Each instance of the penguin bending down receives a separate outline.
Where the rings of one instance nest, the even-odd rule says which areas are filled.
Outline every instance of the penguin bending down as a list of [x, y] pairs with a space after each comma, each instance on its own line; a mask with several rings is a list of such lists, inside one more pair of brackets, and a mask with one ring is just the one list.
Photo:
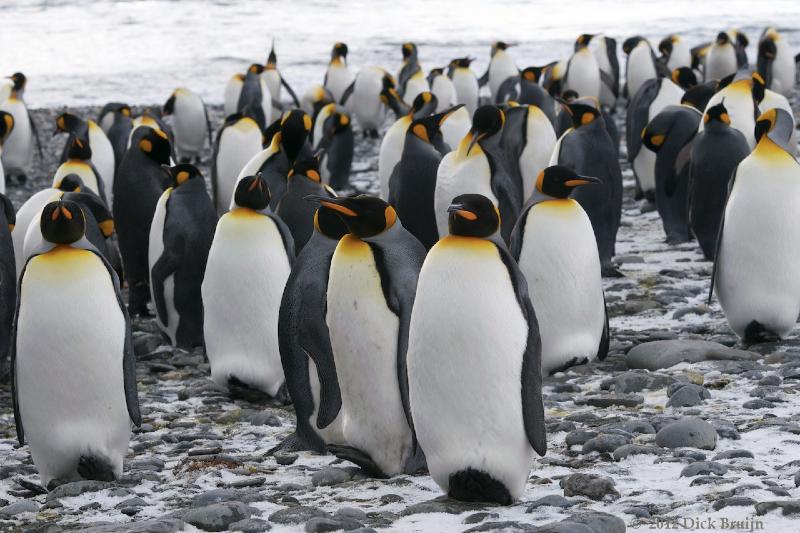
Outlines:
[[[124, 104], [118, 104], [121, 106], [118, 110], [101, 114], [104, 120], [111, 120], [108, 130], [105, 130], [108, 139], [112, 146], [114, 156], [115, 168], [115, 177], [128, 146], [128, 140], [130, 137], [133, 126], [133, 121], [131, 117], [131, 108]], [[110, 191], [113, 192], [113, 183]], [[109, 195], [113, 198], [113, 194]]]
[[527, 67], [521, 72], [520, 79], [520, 93], [517, 102], [521, 105], [533, 105], [538, 107], [547, 117], [551, 124], [555, 124], [556, 114], [555, 100], [539, 83], [544, 67]]
[[505, 148], [507, 169], [511, 175], [518, 183], [517, 187], [522, 191], [520, 206], [529, 200], [534, 191], [536, 179], [540, 171], [547, 166], [557, 139], [552, 124], [546, 114], [538, 107], [534, 105], [521, 105], [509, 109], [506, 113], [506, 122], [503, 128], [501, 140], [501, 145]]
[[302, 95], [300, 108], [315, 120], [321, 109], [332, 103], [337, 103], [334, 99], [330, 91], [321, 85], [313, 85]]
[[11, 202], [4, 194], [0, 193], [0, 383], [5, 383], [8, 377], [9, 367], [9, 358], [14, 312], [16, 308], [16, 282], [17, 278], [13, 240], [11, 234], [15, 226], [16, 220], [15, 210]]
[[594, 35], [588, 34], [582, 34], [576, 41], [574, 47], [574, 53], [568, 62], [566, 73], [564, 79], [564, 88], [576, 91], [581, 97], [592, 97], [599, 98], [601, 81], [600, 78], [600, 69], [595, 55], [590, 51], [588, 47]]
[[623, 50], [627, 56], [626, 71], [625, 77], [626, 83], [624, 90], [625, 96], [630, 99], [634, 97], [645, 82], [658, 76], [655, 56], [649, 42], [644, 38], [640, 36], [636, 36], [628, 39], [623, 43]]
[[199, 155], [203, 148], [207, 133], [210, 146], [212, 144], [210, 123], [205, 105], [199, 95], [186, 88], [178, 88], [172, 94], [163, 107], [161, 116], [172, 116], [174, 120], [173, 125], [175, 141], [175, 149], [177, 161], [189, 163], [193, 160], [199, 160]]
[[320, 111], [315, 120], [313, 134], [313, 143], [314, 153], [321, 153], [319, 167], [322, 182], [337, 190], [345, 189], [349, 184], [349, 179], [354, 151], [355, 140], [350, 115], [344, 107], [331, 103], [326, 106]]
[[257, 154], [262, 150], [264, 136], [255, 119], [249, 116], [236, 113], [228, 116], [217, 134], [213, 150], [211, 174], [211, 181], [215, 204], [218, 214], [226, 213], [232, 197], [236, 181], [243, 167]]
[[417, 47], [414, 43], [408, 42], [402, 45], [403, 65], [398, 75], [398, 85], [397, 89], [401, 98], [406, 101], [413, 101], [419, 93], [431, 90], [418, 61], [418, 52]]
[[703, 119], [705, 126], [697, 135], [691, 146], [689, 173], [689, 213], [691, 228], [707, 260], [714, 260], [720, 223], [724, 214], [730, 179], [740, 162], [749, 155], [750, 149], [743, 134], [730, 126], [731, 121], [724, 104], [720, 103], [713, 106], [706, 111]]
[[242, 388], [260, 391], [274, 398], [279, 396], [284, 383], [284, 374], [279, 356], [278, 311], [285, 284], [291, 270], [294, 257], [292, 238], [287, 228], [278, 218], [266, 212], [270, 201], [267, 184], [261, 176], [246, 176], [237, 183], [231, 210], [220, 218], [214, 235], [202, 284], [205, 343], [213, 380], [219, 385], [235, 392]]
[[794, 58], [791, 54], [787, 40], [773, 28], [767, 28], [763, 33], [759, 43], [757, 65], [758, 71], [765, 81], [766, 87], [787, 97], [791, 96], [796, 83], [797, 69]]
[[361, 195], [354, 198], [318, 198], [321, 205], [337, 211], [350, 232], [340, 240], [332, 257], [327, 290], [326, 317], [337, 374], [321, 373], [321, 412], [328, 413], [328, 418], [317, 423], [323, 429], [332, 423], [339, 410], [330, 407], [332, 380], [337, 377], [341, 395], [342, 429], [347, 446], [329, 445], [329, 451], [360, 466], [371, 475], [382, 477], [417, 471], [421, 465], [421, 451], [415, 444], [409, 407], [406, 362], [409, 323], [419, 271], [425, 254], [425, 247], [403, 228], [392, 207], [376, 197]]
[[756, 122], [757, 147], [737, 167], [733, 176], [718, 241], [712, 278], [712, 291], [716, 288], [718, 299], [731, 328], [746, 343], [758, 343], [785, 337], [793, 328], [800, 312], [800, 279], [795, 275], [800, 267], [800, 250], [787, 244], [800, 240], [800, 213], [796, 208], [800, 198], [800, 164], [788, 153], [784, 144], [789, 137], [792, 124], [791, 116], [783, 110], [771, 109], [762, 114]]
[[497, 41], [492, 44], [491, 49], [491, 59], [487, 71], [479, 80], [480, 85], [489, 85], [492, 102], [496, 102], [499, 92], [500, 86], [510, 77], [519, 75], [519, 71], [513, 59], [507, 51], [513, 44]]
[[69, 137], [62, 152], [60, 162], [64, 164], [69, 158], [69, 151], [73, 144], [73, 138], [78, 137], [88, 141], [91, 154], [90, 160], [102, 180], [104, 193], [110, 207], [112, 204], [112, 197], [113, 185], [116, 163], [113, 146], [103, 130], [98, 124], [91, 120], [85, 121], [71, 113], [63, 113], [56, 118], [56, 133], [60, 132], [69, 133]]
[[77, 204], [68, 201], [49, 203], [42, 212], [40, 223], [44, 244], [26, 263], [19, 281], [19, 299], [15, 319], [15, 334], [12, 344], [12, 394], [17, 433], [20, 444], [28, 443], [43, 486], [51, 489], [56, 485], [85, 478], [111, 482], [121, 476], [130, 438], [131, 422], [138, 426], [141, 422], [137, 393], [135, 359], [132, 342], [130, 320], [121, 299], [119, 283], [113, 270], [84, 237], [84, 214]]
[[456, 95], [456, 104], [464, 104], [471, 117], [479, 106], [479, 82], [477, 77], [470, 67], [473, 58], [466, 57], [452, 60], [448, 68], [448, 77], [452, 80]]
[[5, 194], [6, 189], [4, 169], [2, 163], [2, 157], [3, 145], [13, 129], [14, 125], [14, 119], [13, 115], [4, 111], [0, 111], [0, 194]]
[[458, 148], [445, 155], [440, 164], [437, 173], [434, 203], [438, 232], [440, 236], [446, 235], [448, 230], [447, 208], [455, 196], [468, 193], [480, 194], [490, 199], [500, 209], [503, 239], [509, 239], [521, 205], [522, 190], [505, 169], [501, 144], [501, 133], [505, 120], [505, 113], [495, 106], [487, 105], [479, 108], [474, 114], [472, 127], [468, 133], [460, 142]]
[[203, 309], [200, 291], [217, 220], [216, 212], [206, 190], [204, 178], [192, 164], [180, 164], [169, 168], [164, 191], [158, 201], [150, 228], [148, 253], [151, 295], [156, 309], [157, 324], [173, 346], [190, 350], [194, 347], [203, 345]]
[[[296, 413], [296, 429], [294, 434], [281, 444], [281, 448], [310, 449], [319, 453], [325, 453], [327, 444], [345, 444], [342, 428], [341, 396], [325, 313], [329, 274], [333, 255], [339, 241], [348, 231], [336, 212], [321, 205], [314, 214], [314, 229], [312, 235], [301, 252], [297, 256], [283, 292], [278, 319], [278, 338], [282, 366], [285, 373], [287, 389]], [[324, 380], [329, 386], [326, 399], [321, 397], [320, 384]], [[319, 429], [318, 422], [332, 420], [324, 429]], [[334, 415], [322, 410], [323, 402], [325, 409], [339, 411]]]
[[579, 99], [564, 105], [573, 122], [573, 127], [558, 139], [549, 164], [565, 166], [581, 175], [599, 178], [603, 184], [594, 184], [577, 188], [571, 197], [579, 202], [588, 215], [592, 223], [599, 252], [603, 277], [617, 277], [621, 275], [612, 264], [612, 259], [615, 254], [615, 242], [621, 216], [622, 188], [622, 178], [617, 155], [595, 100], [589, 99]]
[[662, 55], [660, 59], [669, 71], [672, 72], [682, 67], [692, 67], [692, 56], [690, 47], [677, 35], [672, 34], [666, 37], [660, 42], [658, 48]]
[[42, 157], [41, 143], [32, 118], [23, 99], [23, 94], [26, 86], [27, 80], [23, 73], [17, 72], [10, 77], [12, 84], [9, 94], [6, 98], [0, 101], [0, 110], [13, 116], [13, 126], [3, 144], [3, 149], [0, 160], [6, 176], [16, 176], [20, 183], [24, 183], [27, 179], [26, 174], [32, 162], [34, 143], [34, 138], [37, 144], [40, 157]]
[[[449, 208], [449, 233], [430, 250], [421, 269], [409, 334], [408, 361], [409, 394], [414, 425], [420, 445], [425, 451], [431, 476], [449, 497], [469, 501], [490, 501], [508, 505], [520, 497], [525, 488], [535, 452], [543, 456], [547, 448], [541, 390], [541, 343], [537, 318], [530, 300], [526, 280], [499, 235], [500, 215], [490, 199], [476, 194], [456, 196]], [[492, 394], [475, 394], [479, 390], [491, 390]]]
[[686, 105], [669, 105], [654, 117], [642, 132], [643, 149], [651, 150], [656, 156], [654, 172], [655, 182], [655, 201], [666, 236], [667, 243], [672, 244], [687, 242], [690, 238], [688, 211], [690, 170], [690, 157], [692, 146], [702, 114], [693, 107]]
[[354, 80], [355, 76], [348, 67], [347, 62], [348, 48], [345, 43], [338, 42], [334, 44], [331, 54], [331, 58], [326, 71], [323, 83], [324, 88], [330, 92], [334, 103], [341, 103], [341, 99], [344, 93]]
[[726, 32], [720, 32], [711, 46], [705, 56], [704, 77], [705, 81], [714, 80], [721, 80], [728, 76], [736, 73], [738, 69], [737, 52], [730, 35]]
[[600, 77], [601, 81], [599, 98], [602, 106], [606, 107], [613, 113], [616, 107], [616, 102], [620, 92], [619, 87], [619, 64], [617, 54], [617, 43], [615, 39], [603, 35], [594, 37], [593, 42], [600, 43], [592, 50], [595, 56], [600, 70]]
[[291, 233], [293, 239], [295, 252], [299, 253], [313, 233], [314, 224], [313, 219], [316, 207], [305, 198], [311, 196], [327, 196], [332, 198], [336, 197], [336, 193], [329, 187], [323, 184], [319, 169], [319, 161], [314, 158], [297, 162], [288, 173], [288, 182], [286, 191], [277, 206], [275, 213], [286, 225]]
[[109, 102], [104, 105], [97, 117], [96, 123], [101, 127], [103, 131], [107, 134], [116, 120], [117, 115], [121, 114], [125, 114], [130, 118], [130, 108], [127, 104], [118, 102]]
[[264, 66], [257, 64], [252, 64], [249, 68], [242, 84], [241, 91], [239, 95], [236, 108], [236, 112], [242, 112], [246, 109], [250, 110], [259, 126], [263, 129], [272, 122], [270, 119], [272, 115], [272, 97], [266, 83], [261, 75], [264, 71]]

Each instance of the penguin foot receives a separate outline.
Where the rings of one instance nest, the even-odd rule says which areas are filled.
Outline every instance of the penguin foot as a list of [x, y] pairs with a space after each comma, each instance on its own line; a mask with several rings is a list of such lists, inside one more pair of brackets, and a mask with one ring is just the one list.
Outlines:
[[456, 500], [474, 502], [494, 502], [504, 505], [509, 505], [513, 502], [511, 496], [508, 490], [503, 484], [484, 472], [469, 468], [450, 475], [448, 496]]
[[329, 452], [339, 458], [353, 463], [360, 467], [363, 471], [372, 477], [377, 478], [385, 479], [389, 478], [371, 458], [368, 454], [351, 446], [330, 444], [327, 448]]
[[549, 377], [559, 372], [563, 372], [572, 367], [589, 363], [588, 362], [588, 358], [585, 357], [580, 359], [574, 357], [565, 363], [555, 368], [549, 372]]
[[291, 403], [285, 382], [273, 397], [266, 392], [259, 389], [257, 389], [233, 376], [229, 376], [228, 381], [228, 390], [231, 397], [235, 399], [239, 399], [259, 404], [266, 404], [278, 406], [282, 406]]
[[80, 476], [86, 479], [109, 482], [114, 481], [115, 477], [112, 467], [108, 462], [98, 457], [82, 455], [79, 460], [77, 471]]
[[780, 340], [779, 336], [770, 330], [769, 330], [757, 321], [754, 320], [748, 324], [745, 330], [744, 343], [749, 345], [754, 344], [759, 344], [769, 342], [775, 342]]
[[318, 449], [314, 446], [306, 442], [299, 436], [296, 431], [288, 436], [275, 446], [267, 451], [266, 455], [271, 456], [279, 452], [290, 452], [309, 451], [322, 454], [326, 454], [327, 452], [323, 443], [321, 449]]
[[601, 273], [602, 277], [609, 278], [616, 278], [625, 277], [625, 275], [612, 265], [606, 265], [601, 267]]
[[666, 239], [666, 243], [671, 246], [677, 245], [689, 242], [689, 238], [688, 235], [682, 235], [673, 233], [667, 235]]

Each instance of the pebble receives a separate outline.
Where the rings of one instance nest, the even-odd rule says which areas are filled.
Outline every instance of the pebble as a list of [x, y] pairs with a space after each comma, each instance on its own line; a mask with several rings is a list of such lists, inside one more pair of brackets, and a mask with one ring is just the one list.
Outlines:
[[346, 470], [336, 467], [326, 467], [312, 474], [311, 481], [313, 486], [331, 486], [340, 484], [352, 480], [352, 474]]
[[695, 384], [685, 384], [676, 390], [669, 396], [669, 400], [666, 405], [669, 407], [687, 407], [696, 406], [702, 404], [706, 398], [710, 398], [710, 394], [706, 388]]
[[609, 396], [593, 396], [585, 399], [586, 404], [594, 407], [605, 408], [614, 406], [629, 407], [634, 407], [643, 403], [644, 399], [641, 395], [611, 395]]
[[595, 500], [601, 500], [607, 497], [613, 500], [619, 498], [620, 494], [616, 491], [614, 481], [610, 478], [591, 474], [577, 473], [565, 477], [561, 479], [560, 484], [565, 496], [585, 496]]
[[598, 433], [594, 431], [582, 430], [576, 430], [568, 433], [565, 437], [565, 444], [568, 446], [578, 445], [582, 445], [592, 438], [596, 437]]
[[0, 508], [0, 517], [12, 517], [24, 513], [37, 513], [40, 507], [37, 503], [31, 500], [20, 500]]
[[262, 533], [271, 529], [269, 522], [259, 519], [250, 518], [230, 524], [228, 530], [232, 532], [251, 533]]
[[775, 404], [769, 401], [762, 399], [754, 399], [744, 402], [742, 405], [743, 408], [748, 409], [771, 409], [775, 407]]
[[635, 444], [626, 444], [614, 450], [612, 455], [615, 461], [621, 461], [631, 456], [647, 454], [658, 455], [662, 453], [662, 449], [655, 446]]
[[722, 476], [728, 472], [728, 467], [719, 463], [711, 461], [696, 461], [685, 467], [680, 473], [680, 477], [692, 477], [700, 475], [706, 475], [713, 474]]
[[685, 417], [677, 421], [667, 425], [660, 430], [656, 436], [656, 444], [662, 447], [670, 448], [689, 447], [712, 450], [716, 447], [717, 433], [709, 423], [695, 417]]
[[735, 506], [750, 506], [755, 504], [756, 502], [753, 498], [737, 496], [735, 497], [725, 498], [715, 501], [712, 506], [714, 510], [720, 510], [726, 507]]
[[89, 492], [96, 492], [106, 488], [109, 484], [104, 482], [91, 480], [84, 480], [63, 484], [57, 487], [52, 491], [47, 494], [47, 501], [76, 496]]
[[575, 500], [571, 500], [555, 494], [551, 494], [536, 500], [530, 503], [527, 508], [527, 514], [532, 512], [540, 507], [568, 508], [579, 502]]
[[325, 518], [327, 517], [315, 517], [306, 522], [304, 529], [306, 533], [317, 533], [338, 531], [342, 530], [347, 531], [352, 531], [364, 527], [362, 523], [351, 518], [345, 517]]
[[313, 518], [320, 517], [328, 517], [327, 513], [317, 508], [305, 506], [295, 506], [281, 509], [270, 514], [268, 521], [278, 524], [297, 524], [304, 523]]
[[751, 352], [746, 352], [730, 348], [716, 342], [701, 340], [660, 340], [641, 344], [630, 350], [626, 356], [626, 363], [629, 368], [633, 369], [637, 368], [651, 370], [656, 370], [670, 367], [682, 362], [694, 363], [712, 359], [716, 360], [729, 359], [750, 359], [758, 355]]
[[204, 531], [211, 531], [215, 532], [227, 530], [230, 524], [240, 521], [249, 517], [251, 513], [250, 508], [242, 502], [227, 502], [226, 503], [214, 504], [208, 506], [192, 509], [184, 513], [182, 517], [183, 521], [196, 527]]
[[590, 439], [584, 443], [582, 450], [583, 455], [593, 452], [604, 453], [610, 453], [623, 446], [629, 443], [629, 439], [621, 435], [606, 434], [602, 434]]
[[783, 516], [787, 516], [800, 514], [800, 500], [787, 500], [783, 501], [772, 501], [760, 502], [755, 505], [756, 514], [760, 516], [777, 509], [780, 509]]
[[754, 458], [753, 453], [748, 450], [742, 450], [735, 449], [731, 450], [727, 450], [719, 453], [714, 456], [711, 460], [716, 461], [722, 459], [747, 458]]

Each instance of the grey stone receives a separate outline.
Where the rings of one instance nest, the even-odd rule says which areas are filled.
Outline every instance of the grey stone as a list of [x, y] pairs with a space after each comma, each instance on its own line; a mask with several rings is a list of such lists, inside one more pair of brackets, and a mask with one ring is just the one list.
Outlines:
[[696, 406], [702, 404], [705, 398], [710, 397], [710, 395], [704, 387], [692, 384], [688, 384], [681, 387], [672, 394], [667, 403], [667, 407], [687, 407]]
[[647, 373], [629, 371], [618, 375], [614, 379], [614, 390], [619, 393], [624, 394], [639, 392], [643, 390], [649, 386], [651, 379]]
[[38, 513], [40, 506], [35, 501], [29, 500], [20, 500], [0, 508], [0, 516], [11, 517], [24, 513]]
[[713, 509], [718, 511], [726, 507], [735, 506], [748, 506], [753, 505], [757, 502], [753, 498], [738, 496], [733, 497], [725, 498], [715, 501], [713, 504]]
[[215, 532], [227, 530], [230, 524], [240, 521], [249, 517], [251, 513], [250, 508], [242, 502], [226, 502], [209, 505], [204, 507], [192, 509], [183, 514], [183, 521], [205, 531], [211, 531]]
[[321, 517], [328, 517], [327, 513], [319, 509], [305, 506], [297, 506], [281, 509], [276, 511], [269, 516], [269, 521], [278, 524], [295, 524], [304, 523], [312, 518]]
[[716, 461], [722, 459], [745, 458], [754, 458], [753, 453], [748, 450], [726, 450], [715, 455], [711, 460]]
[[568, 433], [565, 437], [565, 444], [568, 446], [578, 445], [582, 445], [589, 440], [597, 436], [599, 434], [594, 431], [580, 430], [576, 430]]
[[240, 499], [240, 492], [232, 489], [216, 489], [192, 496], [192, 507], [204, 507], [208, 505], [218, 503], [230, 501], [235, 501]]
[[656, 431], [652, 424], [646, 420], [627, 420], [625, 421], [606, 424], [597, 428], [597, 430], [601, 432], [613, 430], [620, 430], [630, 434], [655, 434]]
[[335, 515], [350, 518], [361, 521], [365, 521], [367, 518], [366, 512], [360, 509], [352, 507], [341, 507], [336, 511]]
[[717, 419], [713, 419], [708, 421], [714, 428], [720, 438], [723, 438], [735, 440], [740, 440], [741, 436], [736, 428], [730, 420]]
[[183, 531], [186, 525], [182, 520], [170, 517], [162, 517], [156, 519], [134, 522], [111, 524], [85, 529], [86, 533], [175, 533], [179, 531]]
[[507, 521], [501, 522], [488, 522], [472, 528], [465, 530], [464, 533], [493, 532], [514, 533], [534, 531], [540, 531], [531, 525], [519, 522]]
[[541, 507], [569, 508], [579, 502], [574, 500], [570, 500], [559, 495], [552, 494], [543, 497], [532, 502], [528, 505], [526, 513], [530, 513]]
[[786, 516], [800, 514], [800, 500], [786, 500], [782, 501], [771, 501], [756, 503], [755, 508], [756, 514], [760, 516], [777, 509], [781, 510], [782, 515]]
[[626, 363], [628, 368], [654, 370], [670, 367], [682, 362], [694, 363], [707, 360], [751, 360], [758, 358], [757, 354], [729, 348], [719, 343], [701, 340], [660, 340], [641, 344], [630, 350], [626, 356]]
[[468, 515], [462, 522], [464, 524], [476, 524], [484, 521], [490, 518], [497, 518], [500, 516], [496, 513], [483, 512], [479, 512]]
[[260, 411], [262, 412], [257, 412], [249, 416], [248, 420], [251, 425], [260, 426], [265, 425], [273, 427], [279, 427], [282, 425], [280, 421], [276, 416], [272, 414], [267, 411]]
[[315, 517], [306, 522], [304, 529], [306, 533], [318, 533], [338, 531], [350, 531], [358, 529], [362, 527], [362, 523], [354, 519], [346, 517], [327, 518], [323, 517]]
[[47, 501], [50, 501], [67, 497], [74, 497], [89, 492], [96, 492], [108, 487], [110, 485], [105, 482], [90, 480], [75, 481], [77, 482], [66, 483], [58, 486], [47, 494]]
[[619, 493], [616, 491], [614, 481], [610, 478], [590, 474], [576, 473], [565, 477], [560, 480], [560, 486], [564, 491], [564, 496], [585, 496], [595, 500], [601, 500], [607, 497], [611, 499], [616, 499], [620, 497]]
[[480, 510], [486, 505], [479, 503], [465, 502], [452, 499], [442, 496], [435, 499], [411, 505], [404, 509], [401, 514], [405, 516], [416, 514], [435, 513], [460, 514], [467, 511], [473, 511]]
[[267, 521], [253, 518], [248, 518], [250, 519], [241, 520], [230, 525], [228, 530], [232, 532], [251, 533], [262, 533], [271, 529], [271, 525]]
[[596, 511], [593, 511], [574, 515], [562, 520], [566, 523], [572, 523], [585, 525], [589, 527], [593, 533], [625, 533], [626, 529], [625, 522], [620, 518], [610, 514]]
[[621, 461], [633, 455], [641, 455], [646, 454], [659, 455], [662, 453], [661, 448], [655, 446], [635, 444], [626, 444], [614, 450], [612, 456], [617, 461]]
[[621, 435], [607, 434], [601, 434], [585, 442], [582, 449], [582, 454], [587, 454], [593, 452], [603, 453], [604, 452], [609, 453], [629, 443], [629, 439]]
[[754, 399], [743, 403], [742, 407], [746, 409], [770, 409], [775, 407], [775, 404], [769, 401], [762, 399]]
[[311, 481], [313, 486], [331, 486], [340, 484], [352, 480], [352, 474], [346, 470], [336, 467], [326, 467], [312, 474]]
[[298, 458], [298, 454], [284, 451], [277, 451], [273, 456], [277, 464], [287, 466], [295, 463]]
[[712, 450], [716, 447], [717, 433], [711, 425], [701, 419], [694, 417], [684, 417], [675, 422], [666, 425], [656, 434], [656, 445], [663, 447], [670, 448], [689, 447]]
[[651, 514], [649, 510], [645, 507], [641, 506], [633, 506], [635, 507], [630, 507], [623, 510], [623, 513], [631, 515], [637, 518], [650, 518]]
[[122, 501], [115, 506], [116, 509], [120, 509], [138, 507], [142, 507], [147, 505], [146, 501], [139, 497], [133, 497]]
[[722, 464], [711, 461], [697, 461], [686, 466], [680, 473], [680, 477], [692, 477], [700, 475], [706, 475], [713, 474], [721, 476], [728, 472], [728, 467]]
[[607, 396], [593, 396], [584, 399], [586, 404], [594, 407], [605, 408], [615, 406], [630, 407], [634, 407], [643, 403], [644, 399], [641, 395], [611, 395]]

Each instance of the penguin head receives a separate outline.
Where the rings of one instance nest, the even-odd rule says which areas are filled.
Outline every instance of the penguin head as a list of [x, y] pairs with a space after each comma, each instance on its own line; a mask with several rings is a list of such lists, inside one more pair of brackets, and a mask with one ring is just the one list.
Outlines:
[[327, 116], [323, 124], [324, 128], [323, 133], [323, 139], [326, 135], [333, 136], [338, 135], [352, 129], [352, 122], [349, 114], [344, 107], [331, 103], [330, 105], [333, 109]]
[[673, 70], [671, 73], [671, 78], [673, 82], [685, 90], [689, 89], [697, 85], [698, 81], [693, 69], [684, 66]]
[[163, 106], [161, 111], [161, 115], [164, 116], [170, 115], [174, 113], [174, 109], [176, 97], [176, 92], [173, 92]]
[[576, 90], [568, 89], [561, 93], [560, 99], [568, 103], [572, 102], [578, 99], [579, 95]]
[[588, 184], [599, 184], [603, 182], [599, 178], [579, 175], [569, 168], [564, 166], [554, 165], [544, 169], [538, 174], [536, 182], [536, 189], [541, 193], [550, 197], [563, 199], [570, 196], [574, 188], [580, 186]]
[[672, 52], [674, 43], [678, 41], [678, 36], [674, 35], [670, 35], [661, 40], [658, 46], [659, 50], [665, 58], [669, 58]]
[[265, 70], [273, 70], [277, 68], [277, 58], [274, 47], [274, 39], [265, 65]]
[[736, 45], [744, 50], [749, 44], [749, 40], [746, 35], [742, 32], [735, 29], [730, 31], [734, 36]]
[[697, 85], [687, 90], [682, 97], [681, 104], [689, 105], [702, 112], [711, 98], [716, 93], [716, 82], [712, 80], [708, 82]]
[[56, 129], [53, 135], [60, 133], [73, 133], [85, 126], [85, 122], [80, 118], [72, 113], [66, 112], [59, 115], [56, 119]]
[[475, 145], [480, 143], [481, 140], [492, 137], [501, 131], [505, 122], [505, 114], [499, 107], [492, 105], [483, 105], [474, 112], [473, 117], [472, 126], [468, 133], [462, 141], [459, 150], [463, 147], [465, 150], [464, 156], [468, 156]]
[[532, 83], [538, 83], [540, 79], [545, 67], [540, 67], [532, 66], [524, 69], [521, 73], [521, 79], [527, 82]]
[[18, 93], [24, 91], [27, 82], [27, 78], [24, 74], [20, 72], [16, 72], [9, 77], [12, 82], [12, 90]]
[[79, 240], [84, 236], [86, 223], [85, 215], [79, 204], [71, 201], [55, 201], [48, 204], [43, 208], [40, 220], [40, 226], [42, 235], [45, 240], [52, 243], [69, 245]]
[[450, 66], [454, 68], [469, 68], [471, 63], [474, 61], [474, 58], [468, 57], [458, 58], [454, 59], [450, 62]]
[[320, 205], [331, 209], [336, 212], [347, 227], [349, 232], [363, 239], [376, 236], [393, 227], [397, 221], [397, 215], [393, 207], [378, 197], [363, 194], [353, 197], [341, 197], [333, 198], [318, 196], [307, 197], [318, 201]]
[[2, 146], [4, 141], [7, 139], [14, 127], [14, 120], [13, 115], [9, 113], [4, 111], [0, 111], [0, 147]]
[[432, 114], [435, 110], [438, 104], [438, 100], [435, 94], [428, 91], [423, 91], [416, 96], [409, 111], [409, 117], [418, 118]]
[[715, 40], [715, 43], [719, 46], [723, 46], [731, 43], [731, 39], [728, 33], [726, 32], [719, 32]]
[[427, 78], [428, 85], [432, 87], [434, 80], [439, 76], [444, 75], [444, 68], [434, 68], [429, 71]]
[[758, 72], [753, 72], [751, 75], [752, 86], [752, 90], [751, 90], [754, 101], [759, 105], [764, 98], [766, 93], [766, 83], [762, 75]]
[[294, 109], [285, 113], [281, 119], [280, 124], [281, 141], [282, 145], [290, 164], [294, 162], [305, 144], [312, 127], [312, 120], [310, 116], [300, 109]]
[[494, 55], [500, 51], [504, 51], [513, 46], [515, 46], [515, 44], [503, 42], [504, 41], [497, 41], [492, 44], [491, 49], [491, 56], [494, 57]]
[[574, 51], [576, 52], [582, 49], [587, 47], [591, 41], [596, 35], [594, 34], [581, 34], [576, 40], [574, 44]]
[[776, 58], [777, 52], [777, 47], [774, 39], [769, 37], [769, 34], [760, 41], [758, 51], [758, 57], [763, 58], [770, 61]]
[[711, 107], [706, 110], [703, 118], [704, 124], [708, 124], [711, 122], [720, 122], [730, 126], [731, 120], [727, 110], [724, 104], [724, 98], [721, 102]]
[[331, 54], [331, 61], [335, 62], [339, 59], [346, 60], [348, 53], [348, 46], [344, 43], [338, 42], [334, 44]]
[[248, 74], [254, 74], [259, 75], [264, 72], [265, 68], [264, 66], [256, 63], [254, 63], [249, 66], [248, 70]]
[[314, 214], [314, 224], [315, 230], [329, 238], [339, 240], [348, 233], [348, 229], [336, 211], [321, 204]]
[[407, 42], [402, 45], [401, 49], [403, 58], [405, 62], [412, 62], [416, 61], [418, 52], [417, 47], [413, 42]]
[[289, 172], [287, 177], [290, 179], [296, 175], [305, 176], [309, 179], [321, 185], [322, 181], [319, 171], [319, 160], [315, 157], [296, 162]]
[[586, 98], [581, 98], [571, 101], [566, 101], [562, 102], [562, 106], [570, 116], [572, 124], [575, 129], [585, 126], [592, 123], [601, 115], [599, 107], [591, 96]]
[[259, 211], [266, 209], [269, 205], [271, 197], [267, 183], [260, 173], [254, 176], [248, 176], [243, 178], [237, 183], [234, 195], [234, 203], [238, 206]]
[[637, 47], [639, 43], [645, 41], [644, 37], [638, 35], [629, 38], [625, 40], [622, 47], [625, 54], [628, 55]]
[[186, 163], [182, 163], [174, 166], [165, 168], [166, 178], [162, 183], [162, 188], [166, 189], [170, 187], [173, 189], [179, 187], [192, 179], [198, 179], [203, 180], [203, 176], [200, 172], [194, 165]]
[[394, 79], [389, 75], [385, 75], [382, 79], [382, 89], [380, 93], [380, 99], [385, 105], [389, 103], [390, 100], [402, 101], [402, 99], [397, 91], [395, 86]]
[[92, 153], [88, 140], [85, 139], [78, 136], [73, 136], [69, 145], [67, 155], [70, 160], [80, 160], [85, 161], [91, 159]]
[[138, 143], [138, 148], [153, 161], [160, 165], [166, 165], [170, 163], [171, 148], [168, 136], [163, 131], [148, 127], [147, 133], [141, 137]]
[[486, 238], [495, 234], [500, 229], [500, 215], [498, 210], [491, 200], [480, 194], [463, 194], [454, 198], [448, 208], [448, 223], [450, 235], [470, 237]]
[[755, 130], [755, 137], [758, 144], [768, 139], [788, 151], [788, 145], [794, 126], [793, 118], [785, 110], [778, 108], [771, 108], [761, 114], [756, 121]]
[[84, 189], [84, 184], [82, 180], [78, 175], [74, 174], [68, 174], [61, 179], [56, 185], [55, 189], [56, 188], [64, 192], [80, 192]]

